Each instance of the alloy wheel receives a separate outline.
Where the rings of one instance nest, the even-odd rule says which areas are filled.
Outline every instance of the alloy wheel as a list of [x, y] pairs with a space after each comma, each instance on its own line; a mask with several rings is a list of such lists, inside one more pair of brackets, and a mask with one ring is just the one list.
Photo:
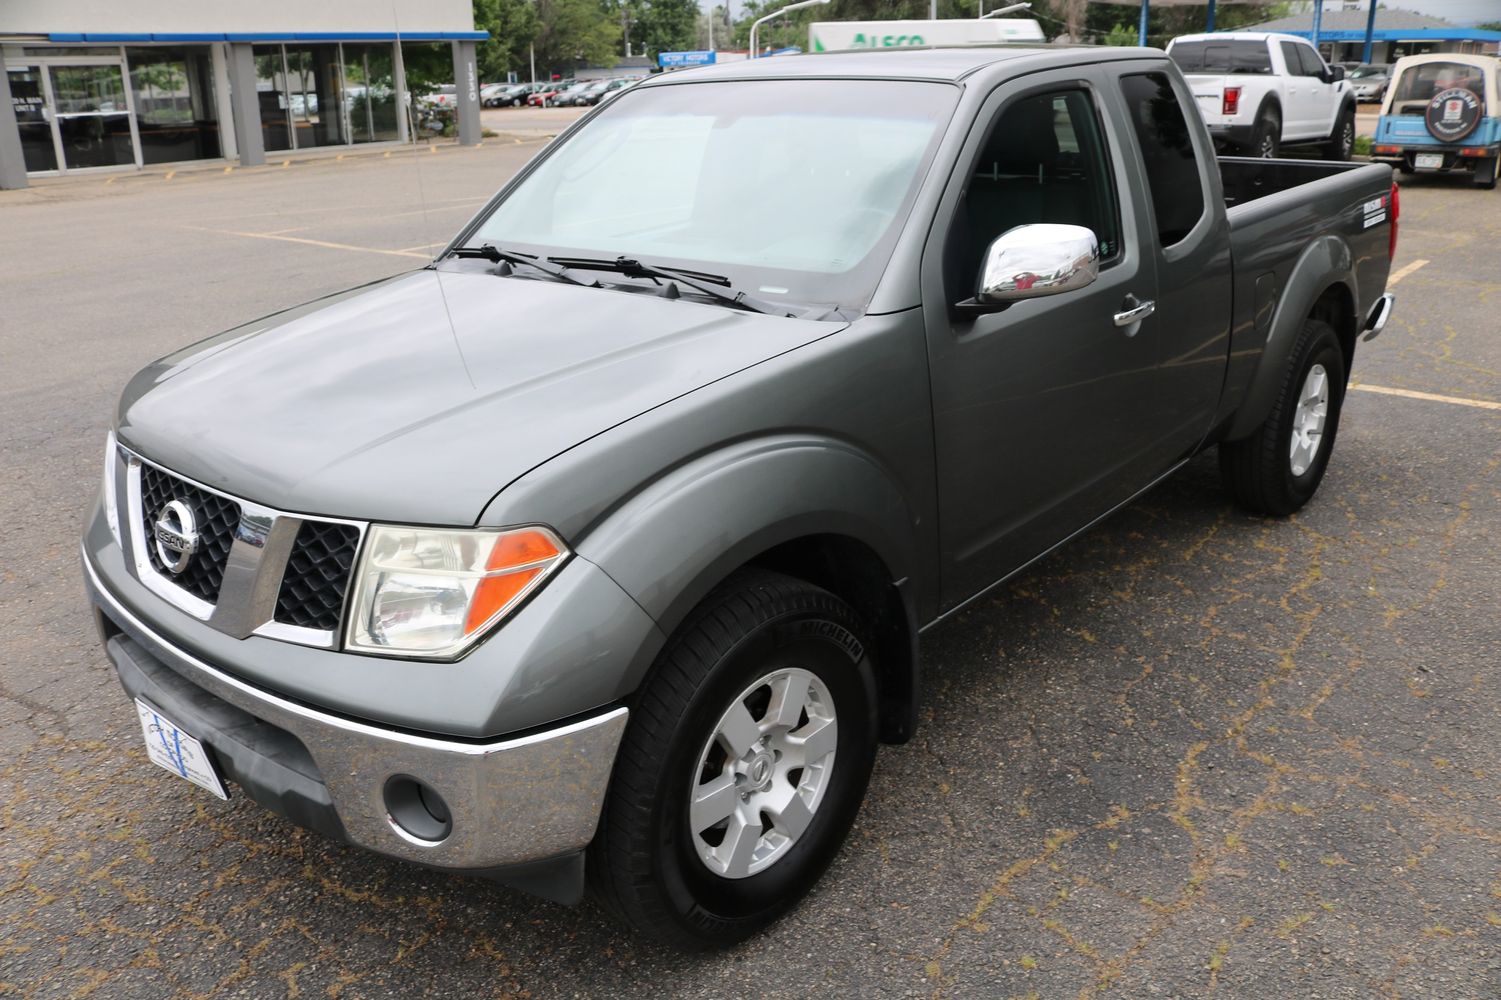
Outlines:
[[724, 712], [700, 754], [693, 776], [688, 808], [694, 853], [712, 873], [737, 880], [759, 873], [785, 856], [811, 824], [830, 784], [838, 735], [833, 697], [824, 682], [806, 669], [787, 667], [766, 674], [743, 691]]
[[1308, 372], [1299, 395], [1294, 415], [1289, 450], [1290, 465], [1293, 476], [1303, 476], [1314, 463], [1322, 443], [1329, 407], [1329, 377], [1323, 365], [1315, 364]]

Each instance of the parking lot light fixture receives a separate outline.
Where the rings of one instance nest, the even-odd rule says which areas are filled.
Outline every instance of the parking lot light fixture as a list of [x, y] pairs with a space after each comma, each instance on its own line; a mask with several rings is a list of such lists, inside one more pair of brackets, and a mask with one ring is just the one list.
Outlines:
[[800, 0], [761, 17], [752, 24], [749, 37], [749, 58], [758, 58], [757, 39], [758, 28], [763, 22], [794, 10], [816, 5], [827, 4], [832, 0]]
[[[986, 13], [981, 13], [978, 19], [986, 19], [1001, 16], [1015, 12], [1030, 9], [1032, 3], [1028, 2], [1020, 2], [1011, 4]], [[983, 0], [981, 8], [983, 10]]]

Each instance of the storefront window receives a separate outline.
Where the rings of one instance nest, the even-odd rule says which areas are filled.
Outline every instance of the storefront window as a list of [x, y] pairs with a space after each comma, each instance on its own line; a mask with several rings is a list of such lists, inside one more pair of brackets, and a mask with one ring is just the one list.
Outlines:
[[289, 94], [281, 45], [258, 45], [253, 47], [253, 55], [256, 68], [256, 85], [264, 147], [267, 152], [293, 149], [289, 115]]
[[208, 47], [133, 47], [126, 49], [143, 162], [152, 163], [219, 157], [221, 152], [217, 106], [214, 99], [212, 61]]
[[135, 164], [128, 108], [121, 68], [116, 64], [54, 66], [50, 67], [55, 116], [66, 166], [71, 169], [76, 168]]
[[289, 106], [297, 149], [346, 144], [343, 125], [342, 86], [338, 44], [320, 45], [286, 46], [286, 56]]
[[35, 68], [9, 68], [8, 75], [12, 103], [16, 117], [26, 171], [54, 170], [58, 167], [51, 126], [47, 116], [41, 71]]
[[350, 137], [352, 142], [392, 141], [399, 137], [397, 119], [399, 108], [395, 86], [393, 47], [389, 44], [345, 44], [343, 48], [345, 79], [345, 101], [349, 111]]

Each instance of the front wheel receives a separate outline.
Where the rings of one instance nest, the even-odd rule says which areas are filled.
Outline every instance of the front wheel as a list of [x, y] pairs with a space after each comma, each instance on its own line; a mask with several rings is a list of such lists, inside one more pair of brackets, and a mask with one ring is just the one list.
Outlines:
[[864, 643], [864, 626], [847, 604], [826, 591], [791, 577], [759, 570], [738, 573], [705, 598], [668, 642], [634, 703], [587, 866], [592, 888], [603, 904], [638, 931], [679, 947], [725, 946], [744, 939], [785, 913], [808, 891], [835, 856], [863, 799], [878, 740], [874, 671]]
[[1280, 517], [1295, 513], [1313, 497], [1324, 475], [1334, 445], [1346, 383], [1346, 369], [1343, 351], [1333, 327], [1319, 319], [1306, 320], [1271, 412], [1261, 426], [1247, 438], [1219, 444], [1219, 459], [1222, 481], [1237, 504], [1254, 513]]

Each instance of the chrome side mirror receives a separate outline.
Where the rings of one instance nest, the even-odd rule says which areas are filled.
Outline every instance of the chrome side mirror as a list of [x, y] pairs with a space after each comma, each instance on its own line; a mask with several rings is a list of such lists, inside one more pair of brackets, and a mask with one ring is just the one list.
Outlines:
[[1065, 292], [1089, 286], [1098, 276], [1100, 254], [1098, 242], [1092, 230], [1079, 226], [1060, 224], [1030, 224], [1010, 229], [991, 243], [986, 252], [979, 278], [976, 299], [979, 303], [999, 304]]

